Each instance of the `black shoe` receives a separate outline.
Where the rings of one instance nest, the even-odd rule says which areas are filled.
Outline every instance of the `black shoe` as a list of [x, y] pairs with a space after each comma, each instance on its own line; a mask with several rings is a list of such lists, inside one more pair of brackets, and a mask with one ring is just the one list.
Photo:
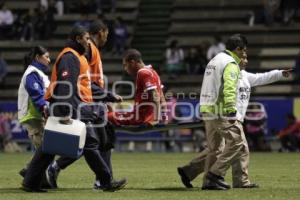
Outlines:
[[186, 188], [193, 188], [193, 186], [190, 182], [190, 181], [186, 175], [181, 167], [179, 167], [178, 166], [177, 171], [181, 178], [181, 180], [183, 184]]
[[234, 186], [234, 188], [243, 188], [248, 189], [259, 188], [259, 185], [255, 183], [250, 183], [250, 184], [242, 186]]
[[[93, 186], [93, 189], [97, 190], [101, 190], [105, 187], [102, 185], [101, 185], [100, 181], [96, 179], [96, 180]], [[127, 184], [127, 180], [123, 178], [124, 179], [118, 180], [112, 180], [113, 185], [114, 184], [117, 184], [117, 182], [122, 182], [120, 183], [125, 182], [125, 185], [123, 187]]]
[[47, 169], [45, 173], [46, 173], [46, 177], [48, 184], [52, 187], [50, 188], [54, 189], [58, 188], [57, 183], [57, 179], [59, 172], [60, 171], [56, 169], [51, 165], [53, 164], [50, 164]]
[[207, 183], [203, 185], [201, 189], [204, 190], [227, 190], [230, 188], [227, 188], [223, 187], [216, 183], [215, 182], [207, 181]]
[[22, 184], [22, 187], [20, 189], [26, 192], [31, 192], [40, 193], [44, 193], [48, 191], [40, 188], [34, 188], [27, 186], [24, 184]]
[[93, 186], [93, 189], [98, 190], [102, 190], [103, 188], [103, 187], [100, 182], [100, 181], [96, 179], [96, 180]]
[[110, 181], [112, 182], [108, 185], [107, 186], [103, 186], [102, 189], [104, 191], [110, 192], [114, 192], [121, 189], [125, 187], [127, 183], [127, 179], [125, 178], [124, 178], [123, 179], [115, 181], [116, 180]]
[[46, 172], [47, 174], [47, 170], [46, 170], [42, 178], [41, 183], [41, 188], [44, 189], [56, 189], [58, 188], [53, 188], [48, 182]]
[[19, 175], [20, 175], [24, 178], [26, 174], [27, 170], [28, 169], [24, 168], [19, 171]]
[[206, 177], [210, 182], [215, 183], [222, 187], [229, 189], [232, 187], [227, 183], [225, 181], [223, 177], [221, 176], [219, 176], [210, 172], [209, 171]]

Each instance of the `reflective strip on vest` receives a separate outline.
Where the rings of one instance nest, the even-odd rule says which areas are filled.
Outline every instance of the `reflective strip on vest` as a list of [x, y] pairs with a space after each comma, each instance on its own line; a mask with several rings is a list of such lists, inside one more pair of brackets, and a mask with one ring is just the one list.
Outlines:
[[57, 64], [61, 58], [65, 53], [70, 52], [77, 57], [80, 63], [80, 73], [78, 78], [77, 85], [78, 94], [80, 98], [82, 101], [87, 103], [92, 102], [91, 79], [90, 81], [89, 65], [84, 55], [80, 55], [78, 52], [71, 48], [67, 47], [62, 50], [62, 51], [58, 56], [52, 70], [50, 86], [46, 92], [45, 97], [48, 101], [53, 96], [53, 92], [56, 86], [57, 80]]
[[227, 65], [228, 64], [233, 62], [236, 63], [236, 62], [233, 57], [223, 52], [222, 52], [218, 54], [207, 64], [205, 71], [201, 90], [200, 101], [200, 105], [215, 105], [219, 97], [220, 90], [223, 88], [223, 84], [222, 80], [224, 70]]
[[44, 87], [44, 93], [48, 87], [50, 82], [49, 81], [48, 76], [43, 72], [35, 67], [31, 65], [29, 65], [22, 77], [20, 85], [18, 91], [18, 118], [21, 123], [25, 122], [31, 119], [41, 119], [41, 114], [34, 105], [31, 99], [30, 98], [28, 93], [25, 87], [26, 83], [26, 80], [27, 76], [33, 72], [35, 72], [42, 78]]
[[100, 53], [98, 49], [95, 45], [95, 44], [91, 42], [90, 44], [91, 50], [91, 60], [89, 64], [90, 66], [90, 70], [91, 78], [92, 82], [96, 83], [99, 87], [104, 88], [104, 84], [103, 69], [102, 64], [101, 57]]

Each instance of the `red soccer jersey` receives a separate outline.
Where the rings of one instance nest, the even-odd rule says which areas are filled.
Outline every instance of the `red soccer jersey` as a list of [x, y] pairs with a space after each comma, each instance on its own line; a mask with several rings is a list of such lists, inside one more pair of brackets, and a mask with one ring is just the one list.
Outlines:
[[136, 85], [135, 100], [134, 111], [136, 116], [136, 120], [141, 121], [144, 123], [146, 123], [154, 120], [155, 115], [154, 111], [153, 102], [152, 96], [150, 95], [149, 90], [156, 90], [160, 98], [162, 94], [163, 94], [162, 89], [161, 81], [159, 76], [155, 70], [153, 69], [151, 65], [148, 65], [138, 71], [136, 79]]
[[136, 86], [134, 104], [134, 108], [133, 112], [129, 113], [109, 113], [108, 117], [111, 122], [117, 125], [133, 125], [146, 124], [155, 120], [155, 111], [152, 97], [148, 90], [156, 90], [160, 98], [162, 94], [163, 96], [161, 81], [159, 76], [155, 70], [153, 69], [151, 65], [148, 65], [138, 71], [136, 79]]

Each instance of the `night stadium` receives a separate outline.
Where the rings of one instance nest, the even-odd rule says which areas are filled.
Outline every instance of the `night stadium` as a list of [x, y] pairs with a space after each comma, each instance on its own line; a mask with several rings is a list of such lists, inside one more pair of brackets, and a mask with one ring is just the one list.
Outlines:
[[300, 0], [252, 0], [248, 1], [230, 0], [0, 0], [0, 200], [31, 199], [204, 199], [279, 199], [298, 199], [300, 194], [300, 74]]

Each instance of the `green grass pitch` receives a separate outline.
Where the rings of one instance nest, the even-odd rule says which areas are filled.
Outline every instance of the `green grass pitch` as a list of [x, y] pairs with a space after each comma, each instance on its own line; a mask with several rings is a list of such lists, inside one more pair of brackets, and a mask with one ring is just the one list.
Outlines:
[[[92, 188], [94, 180], [94, 176], [84, 161], [84, 159], [79, 160], [61, 173], [58, 180], [59, 190], [51, 190], [47, 193], [40, 194], [32, 193], [26, 193], [20, 190], [21, 177], [17, 173], [31, 157], [31, 154], [0, 154], [0, 200], [45, 200], [81, 200], [106, 199], [113, 200], [118, 199], [127, 200], [142, 200], [147, 199], [156, 200], [160, 199], [169, 200], [196, 200], [194, 199], [204, 200], [208, 199], [237, 200], [249, 199], [250, 200], [285, 200], [289, 199], [293, 200], [300, 199], [300, 153], [288, 153], [252, 153], [249, 172], [252, 181], [260, 184], [261, 188], [257, 189], [232, 189], [228, 191], [201, 191], [200, 187], [202, 183], [202, 176], [199, 176], [192, 184], [197, 188], [189, 189], [185, 189], [182, 185], [177, 174], [176, 167], [184, 164], [196, 155], [191, 153], [114, 153], [113, 158], [114, 177], [119, 178], [124, 177], [128, 177], [128, 184], [125, 189], [114, 193], [95, 191]], [[231, 182], [230, 170], [226, 177], [227, 182]]]

